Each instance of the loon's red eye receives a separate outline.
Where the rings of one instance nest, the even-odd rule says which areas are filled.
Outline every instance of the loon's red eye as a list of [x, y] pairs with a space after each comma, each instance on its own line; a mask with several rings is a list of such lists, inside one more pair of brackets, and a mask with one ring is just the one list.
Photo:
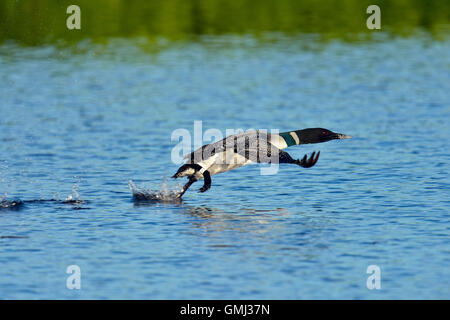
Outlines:
[[321, 133], [324, 135], [328, 134], [324, 131]]

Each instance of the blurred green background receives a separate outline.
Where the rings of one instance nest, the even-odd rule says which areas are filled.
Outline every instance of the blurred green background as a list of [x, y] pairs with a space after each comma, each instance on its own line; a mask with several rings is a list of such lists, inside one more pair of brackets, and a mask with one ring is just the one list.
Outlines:
[[[111, 38], [145, 37], [149, 39], [165, 38], [172, 40], [192, 38], [204, 35], [239, 34], [251, 34], [257, 36], [269, 32], [280, 32], [288, 34], [316, 34], [324, 39], [337, 38], [347, 40], [372, 36], [376, 32], [366, 29], [366, 8], [371, 4], [377, 4], [381, 7], [382, 30], [392, 34], [409, 36], [419, 30], [424, 30], [437, 38], [447, 35], [449, 31], [450, 0], [399, 0], [393, 1], [333, 0], [170, 0], [7, 0], [0, 0], [0, 43], [10, 39], [24, 45], [35, 45], [58, 42], [71, 43], [84, 39], [101, 42]], [[82, 30], [71, 31], [66, 28], [66, 8], [71, 4], [78, 4], [81, 9]]]

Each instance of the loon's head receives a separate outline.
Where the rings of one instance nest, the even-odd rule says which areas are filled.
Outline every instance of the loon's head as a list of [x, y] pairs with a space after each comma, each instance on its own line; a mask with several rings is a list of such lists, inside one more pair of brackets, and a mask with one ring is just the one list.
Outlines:
[[351, 136], [339, 133], [335, 133], [327, 129], [321, 128], [309, 128], [305, 129], [296, 131], [301, 144], [319, 143], [328, 141], [336, 139], [344, 139], [351, 138]]

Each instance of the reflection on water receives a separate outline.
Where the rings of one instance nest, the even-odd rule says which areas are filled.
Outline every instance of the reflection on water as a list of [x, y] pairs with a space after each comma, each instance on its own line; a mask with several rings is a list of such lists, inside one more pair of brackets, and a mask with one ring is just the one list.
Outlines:
[[[261, 209], [241, 207], [235, 211], [229, 211], [217, 208], [183, 206], [183, 213], [197, 218], [189, 222], [193, 229], [186, 234], [205, 239], [199, 241], [204, 242], [205, 246], [216, 251], [221, 255], [232, 255], [241, 260], [256, 260], [262, 263], [270, 261], [286, 261], [293, 260], [299, 269], [303, 268], [302, 263], [307, 264], [317, 262], [318, 255], [325, 254], [329, 247], [321, 236], [330, 236], [330, 221], [323, 220], [319, 222], [317, 217], [310, 217], [308, 213], [303, 216], [297, 212], [293, 214], [290, 210], [283, 208]], [[294, 270], [288, 262], [284, 268], [285, 272], [294, 273], [300, 270]]]
[[[377, 34], [366, 29], [366, 9], [373, 1], [349, 0], [336, 1], [328, 0], [317, 1], [313, 0], [258, 0], [223, 1], [219, 0], [115, 0], [78, 0], [82, 15], [82, 29], [78, 31], [69, 31], [66, 27], [66, 9], [72, 2], [68, 0], [59, 1], [53, 0], [25, 1], [4, 0], [0, 2], [0, 42], [11, 39], [27, 45], [37, 45], [48, 42], [59, 43], [63, 40], [69, 43], [83, 39], [92, 39], [96, 41], [103, 41], [108, 38], [118, 38], [143, 37], [156, 40], [163, 38], [174, 40], [194, 38], [203, 35], [246, 34], [260, 35], [268, 32], [299, 33], [310, 33], [320, 35], [324, 38], [357, 39]], [[380, 6], [382, 11], [382, 29], [397, 34], [412, 34], [418, 29], [423, 29], [437, 36], [448, 30], [450, 3], [446, 0], [395, 1], [379, 0], [376, 4]]]
[[231, 212], [227, 212], [221, 209], [205, 207], [193, 207], [186, 205], [183, 212], [186, 214], [200, 218], [192, 222], [193, 226], [200, 228], [209, 233], [219, 233], [227, 230], [241, 232], [260, 233], [260, 234], [268, 232], [277, 227], [277, 224], [272, 222], [280, 219], [283, 216], [289, 215], [289, 211], [282, 208], [277, 208], [273, 210], [264, 209], [240, 208], [236, 211]]
[[135, 208], [164, 209], [170, 209], [179, 208], [181, 213], [186, 214], [192, 217], [199, 218], [191, 221], [194, 227], [203, 229], [209, 233], [219, 233], [225, 230], [229, 230], [241, 232], [251, 232], [262, 233], [269, 232], [270, 228], [274, 227], [273, 221], [280, 220], [282, 217], [291, 215], [288, 209], [280, 208], [271, 209], [240, 208], [236, 211], [227, 211], [223, 209], [203, 206], [196, 207], [185, 203], [181, 198], [176, 201], [156, 201], [152, 199], [135, 199], [133, 200]]

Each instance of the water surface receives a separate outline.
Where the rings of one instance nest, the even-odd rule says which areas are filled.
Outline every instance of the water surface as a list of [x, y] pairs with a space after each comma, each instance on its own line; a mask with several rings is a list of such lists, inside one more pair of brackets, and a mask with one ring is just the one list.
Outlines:
[[[425, 36], [356, 43], [333, 41], [318, 44], [304, 37], [289, 36], [266, 42], [247, 36], [210, 36], [194, 42], [170, 42], [154, 50], [142, 49], [142, 39], [115, 40], [105, 45], [82, 42], [74, 49], [45, 45], [29, 48], [6, 42], [0, 48], [0, 190], [4, 208], [0, 209], [0, 298], [98, 299], [102, 298], [149, 299], [325, 299], [450, 298], [449, 211], [449, 91], [450, 43]], [[311, 170], [283, 164], [278, 174], [263, 177], [257, 164], [213, 177], [212, 189], [203, 194], [196, 192], [202, 183], [194, 184], [180, 202], [135, 202], [128, 186], [130, 179], [140, 188], [155, 190], [179, 188], [178, 181], [163, 181], [179, 168], [171, 160], [171, 133], [179, 127], [192, 131], [195, 120], [203, 120], [203, 129], [276, 128], [282, 131], [318, 126], [352, 135], [354, 139], [288, 148], [294, 158], [320, 149], [322, 158]], [[82, 273], [82, 290], [67, 290], [65, 272], [68, 265], [79, 265]], [[367, 290], [367, 266], [381, 266], [382, 290]]]

